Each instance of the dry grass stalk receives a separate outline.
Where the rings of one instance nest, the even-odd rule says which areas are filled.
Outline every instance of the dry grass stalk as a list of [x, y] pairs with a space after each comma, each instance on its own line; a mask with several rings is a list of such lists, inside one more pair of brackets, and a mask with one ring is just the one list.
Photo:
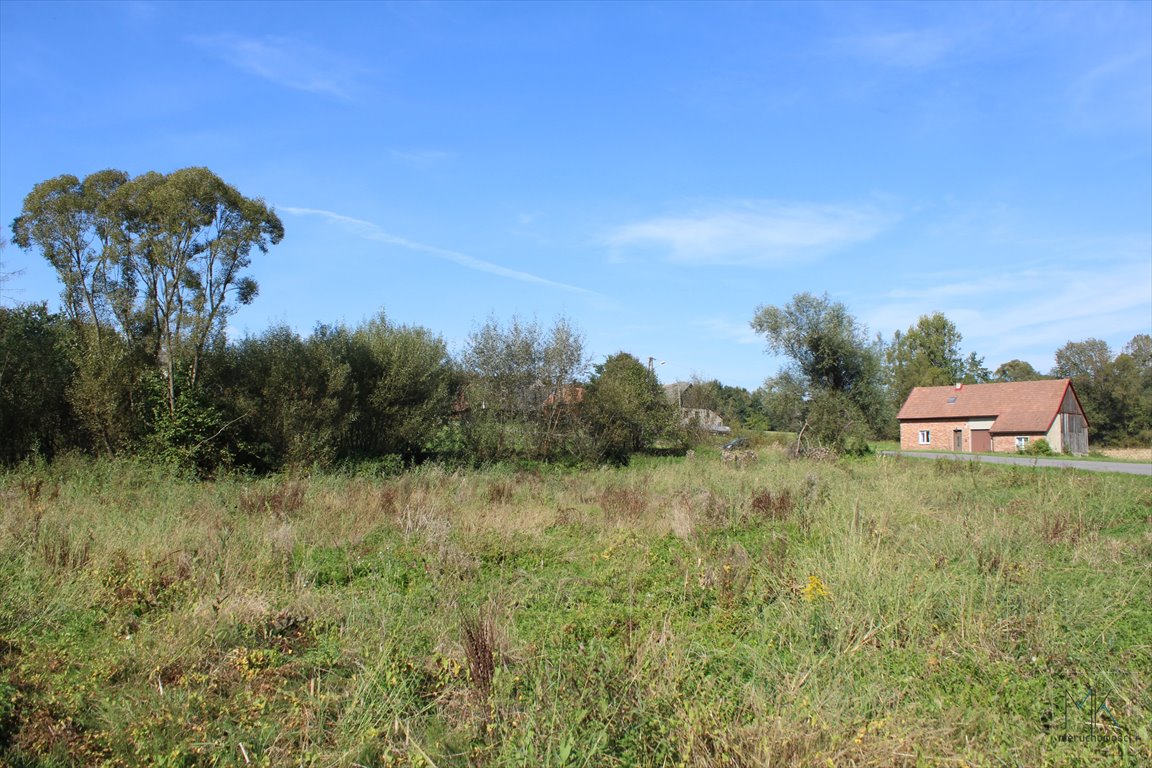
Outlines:
[[461, 637], [472, 683], [476, 692], [482, 699], [487, 700], [491, 694], [497, 656], [497, 634], [495, 624], [489, 612], [482, 609], [474, 613], [466, 612], [461, 618]]

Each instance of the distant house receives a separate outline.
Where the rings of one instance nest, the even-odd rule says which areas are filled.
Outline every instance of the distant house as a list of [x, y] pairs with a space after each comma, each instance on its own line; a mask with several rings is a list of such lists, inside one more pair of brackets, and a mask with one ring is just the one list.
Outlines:
[[723, 424], [722, 418], [713, 411], [706, 409], [681, 408], [681, 422], [684, 426], [697, 429], [716, 434], [727, 434], [731, 432], [731, 428]]
[[1054, 451], [1085, 455], [1088, 451], [1087, 419], [1069, 378], [1035, 381], [914, 388], [898, 414], [901, 450], [936, 450], [966, 452], [1014, 452], [1026, 448], [1031, 441], [1044, 438]]
[[698, 429], [717, 434], [728, 434], [732, 429], [724, 424], [722, 418], [712, 410], [699, 408], [688, 408], [684, 407], [685, 394], [695, 386], [690, 382], [677, 382], [664, 385], [665, 394], [669, 402], [677, 405], [680, 411], [682, 426]]
[[585, 396], [585, 387], [577, 384], [570, 384], [561, 386], [552, 390], [545, 399], [542, 406], [546, 408], [559, 407], [574, 407], [584, 402]]

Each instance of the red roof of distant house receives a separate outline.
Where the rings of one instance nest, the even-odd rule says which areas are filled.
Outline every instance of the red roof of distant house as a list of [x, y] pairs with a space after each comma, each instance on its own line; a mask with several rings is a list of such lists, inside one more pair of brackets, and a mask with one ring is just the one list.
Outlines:
[[565, 385], [560, 388], [558, 392], [554, 390], [545, 400], [544, 405], [549, 407], [556, 404], [571, 406], [583, 403], [585, 396], [585, 388], [581, 385]]
[[1038, 433], [1047, 431], [1060, 411], [1066, 393], [1070, 388], [1079, 408], [1079, 401], [1069, 379], [1052, 379], [1036, 381], [962, 385], [959, 389], [953, 386], [919, 387], [913, 389], [897, 416], [900, 421], [949, 419], [954, 418], [993, 418], [992, 433]]

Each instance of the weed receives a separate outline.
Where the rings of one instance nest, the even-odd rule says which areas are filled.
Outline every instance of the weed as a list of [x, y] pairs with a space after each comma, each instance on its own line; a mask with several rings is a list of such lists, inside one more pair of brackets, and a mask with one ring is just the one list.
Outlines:
[[490, 613], [486, 609], [473, 612], [463, 612], [460, 621], [461, 639], [468, 665], [469, 678], [479, 698], [485, 701], [490, 697], [497, 660], [497, 642], [495, 625]]
[[239, 499], [239, 509], [246, 514], [265, 514], [282, 521], [299, 512], [304, 506], [306, 487], [302, 481], [287, 481], [270, 487], [250, 487], [241, 492]]
[[609, 519], [626, 520], [636, 521], [642, 517], [648, 508], [648, 498], [644, 493], [630, 488], [610, 487], [600, 491], [597, 499], [601, 508]]
[[491, 482], [488, 486], [486, 494], [487, 502], [493, 505], [500, 505], [505, 504], [511, 501], [515, 492], [515, 486], [512, 481], [498, 479]]
[[1039, 532], [1045, 541], [1052, 543], [1064, 542], [1073, 544], [1079, 541], [1085, 534], [1085, 524], [1083, 518], [1066, 511], [1046, 511], [1041, 516], [1039, 523]]
[[94, 538], [92, 533], [78, 534], [73, 529], [54, 518], [45, 519], [37, 513], [34, 517], [32, 536], [43, 560], [56, 574], [67, 575], [83, 570], [90, 562]]
[[787, 520], [794, 513], [796, 504], [790, 491], [785, 490], [775, 493], [766, 489], [755, 493], [751, 501], [751, 510], [758, 516], [773, 520]]

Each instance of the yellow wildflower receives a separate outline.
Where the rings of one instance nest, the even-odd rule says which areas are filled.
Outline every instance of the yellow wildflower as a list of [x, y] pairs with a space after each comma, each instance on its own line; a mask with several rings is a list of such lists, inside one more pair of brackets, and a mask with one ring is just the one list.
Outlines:
[[806, 584], [801, 590], [801, 594], [804, 600], [811, 602], [819, 600], [831, 599], [831, 593], [823, 581], [817, 575], [810, 575]]

